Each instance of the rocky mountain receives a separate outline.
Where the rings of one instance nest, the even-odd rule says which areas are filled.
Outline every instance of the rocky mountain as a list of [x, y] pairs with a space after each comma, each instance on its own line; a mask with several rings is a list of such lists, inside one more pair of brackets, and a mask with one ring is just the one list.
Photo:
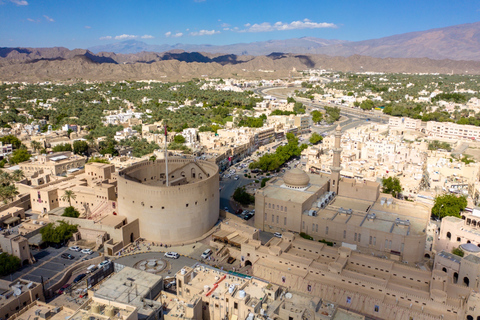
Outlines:
[[[286, 77], [293, 74], [291, 70], [302, 70], [310, 68], [318, 68], [342, 71], [362, 71], [422, 73], [457, 73], [480, 74], [480, 22], [444, 28], [410, 33], [373, 40], [354, 42], [308, 38], [261, 42], [226, 46], [177, 45], [173, 46], [150, 46], [138, 41], [127, 41], [116, 45], [115, 51], [136, 53], [121, 53], [80, 49], [71, 50], [62, 47], [46, 48], [0, 48], [0, 80], [19, 81], [59, 80], [72, 79], [105, 80], [142, 79], [173, 80], [184, 80], [196, 77], [234, 77], [252, 79]], [[260, 51], [268, 54], [260, 55]], [[202, 50], [191, 51], [193, 48]], [[190, 49], [185, 51], [179, 48]], [[290, 51], [295, 53], [282, 53]]]
[[282, 52], [304, 54], [325, 54], [333, 56], [350, 56], [356, 54], [382, 58], [421, 58], [463, 60], [473, 60], [480, 61], [480, 22], [472, 23], [422, 31], [406, 33], [377, 39], [352, 42], [339, 40], [329, 40], [310, 37], [306, 37], [297, 39], [275, 40], [261, 42], [245, 43], [220, 46], [179, 44], [171, 45], [149, 45], [140, 41], [130, 40], [107, 45], [93, 47], [88, 49], [93, 53], [106, 52], [112, 52], [126, 54], [143, 52], [141, 51], [160, 52], [178, 50], [193, 52], [219, 53], [241, 55], [267, 55], [273, 52]]
[[479, 22], [448, 27], [408, 33], [381, 38], [372, 40], [344, 43], [322, 47], [318, 53], [339, 56], [348, 56], [356, 54], [382, 58], [392, 57], [393, 58], [419, 58], [426, 57], [434, 59], [473, 60], [480, 61], [480, 22]]
[[[60, 50], [56, 48], [57, 51], [62, 52], [61, 57], [54, 58], [53, 54], [44, 55], [53, 58], [38, 58], [38, 52], [31, 52], [15, 53], [11, 51], [8, 55], [18, 56], [22, 59], [0, 58], [0, 81], [24, 81], [29, 82], [63, 80], [90, 80], [94, 81], [119, 80], [142, 80], [185, 81], [193, 78], [212, 77], [227, 77], [251, 79], [272, 79], [299, 75], [293, 70], [302, 70], [310, 68], [317, 68], [357, 72], [361, 71], [427, 73], [457, 73], [480, 74], [480, 62], [472, 61], [434, 60], [426, 58], [389, 58], [383, 59], [357, 55], [346, 57], [335, 57], [324, 55], [305, 55], [277, 53], [266, 56], [252, 56], [218, 55], [186, 52], [176, 53], [168, 52], [163, 54], [143, 53], [136, 55], [94, 54], [89, 51], [84, 52], [72, 50], [79, 54], [69, 57], [75, 53]], [[136, 62], [126, 62], [128, 57]], [[26, 56], [37, 59], [26, 60]]]
[[138, 53], [143, 51], [154, 52], [160, 52], [180, 50], [182, 51], [193, 52], [219, 53], [241, 55], [267, 55], [273, 52], [306, 53], [320, 53], [316, 50], [322, 47], [339, 44], [347, 43], [349, 41], [337, 40], [331, 40], [309, 37], [304, 38], [281, 40], [273, 40], [258, 42], [233, 44], [231, 45], [216, 46], [207, 44], [203, 45], [199, 45], [183, 44], [179, 43], [174, 45], [150, 45], [141, 41], [133, 40], [128, 40], [105, 45], [91, 47], [87, 49], [94, 53], [107, 52], [111, 52], [123, 54], [127, 54]]

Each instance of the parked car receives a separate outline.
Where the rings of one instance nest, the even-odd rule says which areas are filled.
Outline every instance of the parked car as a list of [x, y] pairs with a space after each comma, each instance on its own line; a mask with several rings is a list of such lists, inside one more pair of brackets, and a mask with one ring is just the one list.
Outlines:
[[91, 265], [87, 268], [87, 272], [86, 273], [88, 274], [93, 272], [98, 269], [97, 265]]
[[80, 251], [85, 254], [90, 254], [88, 255], [95, 253], [90, 249], [84, 249]]
[[163, 255], [167, 258], [177, 259], [181, 256], [178, 253], [174, 252], [167, 252]]
[[239, 215], [244, 211], [241, 209], [237, 209], [235, 213], [238, 215]]
[[57, 292], [58, 294], [62, 294], [66, 292], [66, 291], [70, 286], [70, 284], [66, 284], [60, 288]]
[[206, 259], [207, 258], [213, 253], [211, 249], [208, 249], [204, 251], [201, 256], [202, 259]]
[[98, 266], [100, 268], [101, 268], [107, 265], [112, 261], [109, 260], [105, 260], [101, 262]]
[[87, 274], [82, 274], [84, 273], [77, 275], [73, 281], [73, 283], [76, 283], [82, 280], [86, 275]]
[[69, 250], [77, 252], [81, 251], [81, 248], [77, 246], [73, 246], [69, 248]]
[[275, 232], [273, 235], [278, 238], [282, 238], [282, 234], [278, 232]]
[[75, 257], [70, 254], [66, 253], [62, 253], [61, 256], [61, 258], [68, 259], [70, 260], [75, 259], [73, 258]]

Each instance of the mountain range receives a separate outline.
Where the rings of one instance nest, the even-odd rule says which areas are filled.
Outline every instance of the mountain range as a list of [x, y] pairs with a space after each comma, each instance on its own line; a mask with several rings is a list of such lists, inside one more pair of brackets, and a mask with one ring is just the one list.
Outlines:
[[110, 52], [125, 54], [138, 53], [143, 51], [158, 52], [177, 50], [192, 52], [219, 53], [241, 55], [267, 55], [273, 52], [308, 54], [325, 54], [333, 56], [342, 56], [346, 57], [356, 54], [382, 58], [421, 58], [463, 60], [471, 60], [480, 61], [480, 22], [476, 22], [441, 28], [407, 33], [376, 39], [352, 42], [341, 40], [330, 40], [308, 37], [293, 39], [234, 44], [221, 46], [180, 44], [170, 45], [149, 45], [143, 42], [135, 40], [129, 40], [106, 45], [91, 47], [87, 49], [93, 53]]
[[317, 68], [348, 72], [372, 71], [380, 72], [433, 73], [457, 73], [480, 74], [480, 22], [438, 29], [403, 34], [379, 39], [354, 42], [308, 38], [292, 39], [223, 46], [197, 45], [152, 46], [138, 41], [125, 41], [108, 46], [70, 50], [62, 47], [46, 48], [0, 48], [0, 80], [13, 81], [35, 81], [76, 79], [93, 80], [151, 80], [179, 81], [204, 77], [233, 77], [249, 79], [276, 78], [281, 77], [296, 76], [295, 70]]

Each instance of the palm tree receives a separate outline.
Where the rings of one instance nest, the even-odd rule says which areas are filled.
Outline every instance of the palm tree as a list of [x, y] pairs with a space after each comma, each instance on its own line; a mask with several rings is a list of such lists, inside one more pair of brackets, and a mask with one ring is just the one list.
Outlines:
[[18, 181], [19, 181], [25, 177], [25, 176], [22, 170], [18, 169], [17, 169], [13, 171], [12, 176], [13, 180]]
[[0, 174], [0, 183], [2, 186], [6, 186], [10, 185], [10, 184], [13, 180], [12, 175], [10, 173], [6, 171], [2, 171]]
[[65, 190], [65, 192], [63, 196], [62, 195], [62, 199], [63, 201], [67, 201], [69, 202], [69, 206], [71, 206], [71, 199], [76, 199], [76, 197], [75, 193], [71, 190]]
[[42, 146], [40, 142], [38, 141], [32, 141], [31, 144], [32, 149], [33, 148], [35, 154], [38, 150], [41, 150]]

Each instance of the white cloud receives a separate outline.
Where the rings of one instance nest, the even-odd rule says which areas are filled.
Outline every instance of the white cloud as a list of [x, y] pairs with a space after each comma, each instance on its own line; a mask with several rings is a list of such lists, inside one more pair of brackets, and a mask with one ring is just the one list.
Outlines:
[[85, 26], [86, 29], [91, 29], [91, 26]]
[[44, 15], [43, 16], [46, 20], [50, 22], [54, 22], [55, 20], [54, 19], [49, 17], [50, 16]]
[[231, 29], [227, 27], [228, 28], [223, 28], [224, 31], [227, 31]]
[[144, 35], [140, 37], [143, 39], [152, 39], [155, 37], [151, 35]]
[[9, 1], [17, 5], [18, 6], [24, 6], [28, 5], [28, 2], [25, 0], [11, 0]]
[[249, 23], [245, 24], [246, 29], [239, 31], [242, 32], [262, 32], [279, 31], [301, 29], [306, 29], [329, 28], [338, 28], [335, 24], [331, 23], [321, 22], [322, 23], [313, 22], [308, 19], [304, 19], [303, 21], [294, 21], [290, 23], [285, 23], [280, 21], [273, 24], [273, 25], [268, 22], [262, 22], [264, 23], [250, 25]]
[[179, 32], [174, 34], [171, 34], [173, 33], [169, 31], [165, 33], [165, 36], [168, 37], [177, 38], [183, 36], [183, 33]]
[[134, 39], [138, 37], [137, 35], [133, 35], [123, 34], [121, 35], [115, 36], [115, 39], [118, 40], [130, 39]]
[[190, 35], [193, 36], [197, 36], [212, 35], [220, 33], [220, 31], [212, 30], [201, 30], [197, 32], [191, 32]]
[[100, 37], [99, 40], [111, 40], [112, 38], [112, 36], [103, 36], [105, 37]]
[[221, 26], [223, 28], [227, 28], [231, 26], [230, 24], [226, 23], [222, 23]]
[[252, 25], [249, 23], [244, 24], [245, 27], [249, 27]]
[[34, 22], [35, 22], [35, 20], [30, 18], [27, 18], [27, 21]]

